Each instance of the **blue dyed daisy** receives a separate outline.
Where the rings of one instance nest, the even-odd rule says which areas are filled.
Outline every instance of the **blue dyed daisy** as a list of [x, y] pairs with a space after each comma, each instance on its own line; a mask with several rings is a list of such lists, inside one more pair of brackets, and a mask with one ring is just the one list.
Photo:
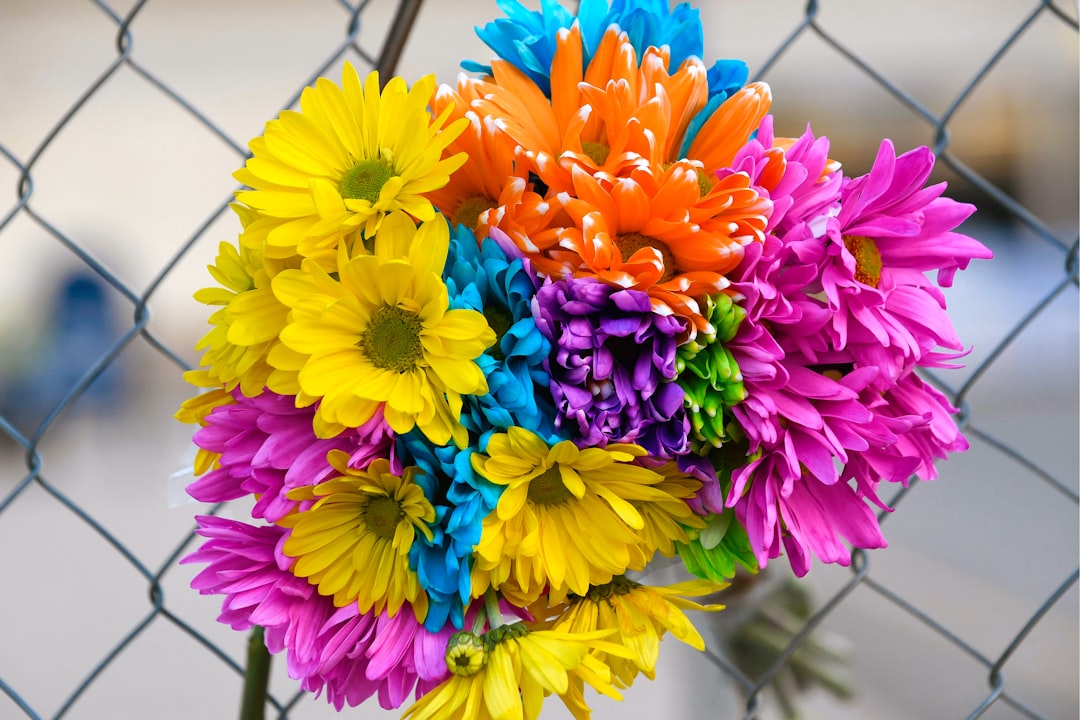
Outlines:
[[543, 365], [551, 349], [550, 343], [538, 329], [532, 315], [532, 300], [536, 290], [533, 275], [522, 258], [512, 257], [491, 237], [479, 243], [470, 229], [458, 225], [451, 238], [444, 276], [452, 308], [472, 309], [483, 313], [496, 333], [497, 343], [476, 361], [484, 374], [490, 391], [485, 395], [465, 396], [460, 421], [478, 440], [482, 450], [492, 432], [514, 426], [526, 428], [546, 438], [558, 440], [554, 422], [555, 412], [548, 388], [550, 379]]
[[477, 360], [490, 389], [486, 395], [464, 396], [460, 420], [470, 433], [470, 446], [463, 451], [454, 446], [434, 446], [423, 434], [415, 431], [398, 437], [396, 449], [405, 462], [418, 466], [425, 472], [418, 481], [439, 515], [431, 541], [423, 537], [410, 548], [410, 562], [429, 598], [429, 610], [424, 626], [435, 633], [449, 622], [460, 629], [471, 594], [472, 553], [481, 536], [483, 519], [495, 509], [503, 488], [472, 472], [471, 454], [485, 450], [491, 433], [513, 426], [526, 427], [554, 443], [562, 439], [555, 428], [555, 412], [548, 388], [550, 378], [543, 365], [552, 346], [532, 321], [532, 300], [537, 288], [524, 260], [511, 256], [491, 237], [479, 244], [472, 230], [458, 225], [451, 237], [444, 274], [451, 309], [471, 309], [484, 313], [497, 335], [497, 343]]
[[423, 625], [431, 632], [439, 632], [448, 622], [461, 629], [464, 619], [464, 611], [471, 597], [472, 550], [481, 538], [483, 520], [495, 507], [504, 488], [474, 473], [470, 464], [474, 446], [461, 451], [454, 446], [434, 446], [421, 432], [413, 431], [398, 438], [398, 452], [424, 471], [416, 480], [423, 488], [426, 496], [436, 509], [437, 521], [431, 540], [422, 537], [410, 547], [409, 560], [429, 598], [429, 609]]
[[[476, 29], [478, 36], [501, 58], [516, 66], [550, 97], [550, 73], [559, 30], [571, 27], [575, 20], [579, 21], [584, 47], [583, 60], [586, 67], [608, 27], [614, 24], [627, 34], [640, 59], [649, 46], [669, 46], [672, 67], [677, 67], [688, 57], [704, 58], [703, 33], [698, 10], [684, 2], [671, 9], [666, 0], [613, 0], [609, 6], [607, 0], [582, 0], [577, 17], [555, 0], [541, 0], [540, 11], [530, 10], [516, 0], [499, 0], [498, 4], [506, 16]], [[726, 97], [746, 83], [747, 75], [746, 64], [739, 60], [718, 60], [708, 74], [710, 96], [722, 94]], [[467, 60], [461, 64], [466, 70], [491, 74], [491, 66]]]

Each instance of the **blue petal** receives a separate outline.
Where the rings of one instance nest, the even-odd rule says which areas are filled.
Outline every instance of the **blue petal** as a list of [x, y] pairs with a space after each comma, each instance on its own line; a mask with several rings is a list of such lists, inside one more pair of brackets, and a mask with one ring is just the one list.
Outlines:
[[710, 97], [722, 93], [726, 96], [731, 96], [745, 85], [749, 75], [748, 66], [744, 61], [736, 59], [724, 59], [716, 61], [708, 71], [707, 76]]
[[[477, 35], [500, 57], [525, 73], [546, 95], [550, 97], [550, 70], [556, 47], [558, 32], [578, 21], [584, 46], [583, 61], [586, 67], [608, 27], [614, 24], [626, 32], [639, 58], [649, 46], [669, 46], [672, 66], [677, 67], [688, 57], [703, 57], [703, 34], [698, 11], [684, 1], [671, 10], [665, 0], [615, 0], [609, 7], [605, 0], [582, 0], [577, 17], [554, 0], [542, 0], [540, 11], [530, 11], [515, 0], [508, 0], [497, 3], [506, 16], [476, 29]], [[467, 60], [462, 65], [465, 69], [490, 74], [490, 66]]]

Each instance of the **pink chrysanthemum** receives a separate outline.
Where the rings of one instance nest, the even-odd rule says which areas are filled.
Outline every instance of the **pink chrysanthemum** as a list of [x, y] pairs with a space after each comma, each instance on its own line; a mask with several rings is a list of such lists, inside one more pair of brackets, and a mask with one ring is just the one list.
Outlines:
[[951, 404], [946, 396], [914, 373], [907, 373], [893, 386], [882, 394], [882, 411], [897, 419], [916, 417], [922, 419], [905, 432], [899, 434], [899, 439], [893, 450], [898, 462], [902, 459], [915, 462], [915, 467], [900, 481], [906, 483], [908, 477], [912, 475], [924, 480], [935, 480], [938, 475], [935, 465], [936, 460], [945, 458], [950, 454], [967, 450], [970, 446], [952, 418], [959, 410]]
[[[896, 157], [892, 142], [883, 141], [870, 174], [843, 181], [839, 214], [829, 220], [821, 261], [821, 284], [831, 312], [830, 330], [836, 349], [850, 348], [859, 363], [879, 367], [885, 371], [878, 385], [883, 390], [916, 365], [924, 367], [949, 367], [948, 361], [965, 354], [946, 311], [944, 297], [938, 286], [949, 287], [957, 270], [965, 268], [972, 259], [991, 259], [992, 253], [977, 240], [952, 231], [974, 211], [974, 207], [942, 197], [945, 183], [924, 187], [934, 166], [934, 154], [925, 146]], [[937, 285], [926, 277], [925, 272], [937, 270]]]
[[283, 555], [280, 548], [287, 530], [276, 526], [255, 526], [215, 516], [197, 516], [198, 534], [207, 539], [200, 548], [180, 562], [208, 564], [191, 583], [201, 594], [225, 595], [219, 620], [239, 631], [257, 625], [266, 629], [265, 642], [271, 653], [285, 652], [289, 675], [309, 691], [325, 694], [339, 711], [346, 704], [354, 707], [377, 693], [383, 708], [397, 708], [413, 695], [418, 697], [443, 681], [448, 673], [443, 657], [453, 626], [434, 634], [425, 630], [408, 607], [391, 618], [384, 614], [360, 613], [355, 603], [342, 608], [335, 607], [331, 598], [317, 594], [314, 587], [288, 570], [293, 560]]
[[191, 582], [192, 587], [205, 595], [213, 594], [225, 596], [218, 620], [236, 630], [246, 630], [258, 625], [268, 629], [287, 626], [297, 605], [311, 599], [318, 599], [314, 588], [304, 580], [294, 576], [287, 570], [290, 560], [281, 555], [278, 549], [285, 531], [275, 526], [252, 526], [238, 521], [212, 516], [196, 516], [198, 527], [196, 533], [207, 539], [199, 549], [182, 559], [180, 564], [203, 563], [208, 564]]
[[[852, 486], [843, 480], [836, 462], [845, 463], [860, 452], [897, 443], [897, 437], [888, 426], [862, 403], [857, 388], [875, 373], [868, 368], [834, 380], [786, 358], [778, 367], [778, 376], [787, 376], [787, 382], [767, 389], [759, 384], [756, 408], [735, 407], [735, 416], [744, 428], [764, 427], [766, 432], [757, 434], [751, 443], [757, 458], [733, 473], [733, 483], [728, 502], [733, 505], [761, 565], [780, 554], [782, 540], [795, 573], [801, 576], [809, 570], [811, 552], [823, 561], [848, 565], [851, 556], [838, 537], [843, 537], [856, 547], [873, 548], [885, 546], [874, 513], [862, 498], [881, 505], [874, 491], [876, 483]], [[770, 404], [776, 409], [766, 416]]]
[[356, 706], [377, 693], [381, 707], [388, 709], [399, 707], [414, 694], [418, 698], [442, 682], [449, 675], [444, 658], [448, 640], [455, 630], [451, 624], [437, 633], [430, 633], [416, 620], [413, 612], [407, 607], [392, 617], [382, 614], [360, 613], [355, 603], [338, 609], [326, 601], [331, 614], [303, 638], [309, 660], [303, 666], [303, 672], [293, 677], [302, 677], [302, 689], [319, 694], [325, 692], [328, 700], [339, 712], [345, 705]]
[[[808, 133], [776, 155], [768, 121], [758, 139], [746, 145], [735, 162], [778, 207], [765, 244], [749, 248], [733, 279], [732, 289], [743, 297], [747, 317], [729, 347], [741, 370], [748, 398], [731, 410], [747, 436], [750, 463], [734, 471], [727, 501], [742, 521], [761, 565], [785, 548], [794, 569], [800, 576], [809, 569], [811, 554], [826, 562], [849, 563], [851, 554], [841, 539], [856, 547], [871, 548], [885, 545], [872, 506], [888, 509], [876, 493], [880, 481], [905, 483], [911, 475], [934, 478], [933, 460], [967, 447], [950, 416], [955, 411], [944, 397], [912, 374], [916, 366], [942, 366], [963, 348], [945, 314], [941, 292], [922, 272], [936, 268], [945, 283], [972, 259], [990, 255], [982, 245], [950, 230], [970, 213], [970, 208], [940, 197], [940, 185], [920, 190], [933, 164], [932, 153], [915, 151], [896, 159], [886, 142], [870, 175], [848, 181], [830, 172], [826, 146]], [[920, 249], [935, 238], [953, 250]]]
[[286, 498], [287, 490], [306, 485], [315, 485], [329, 477], [333, 470], [326, 458], [328, 452], [335, 449], [350, 453], [350, 467], [362, 469], [375, 457], [393, 456], [393, 436], [379, 411], [360, 428], [347, 430], [336, 437], [325, 439], [316, 437], [311, 426], [316, 407], [296, 408], [294, 398], [266, 391], [253, 399], [233, 390], [234, 403], [217, 406], [205, 417], [205, 425], [194, 434], [194, 442], [202, 449], [220, 454], [219, 466], [192, 482], [186, 490], [192, 497], [202, 502], [222, 502], [252, 495], [257, 497], [251, 516], [276, 522], [297, 507], [297, 502]]
[[838, 164], [828, 159], [829, 141], [826, 137], [816, 138], [808, 126], [806, 131], [799, 139], [784, 141], [774, 138], [772, 115], [767, 115], [762, 121], [754, 139], [747, 142], [736, 155], [731, 169], [718, 172], [719, 177], [738, 172], [746, 173], [750, 177], [752, 187], [772, 202], [774, 208], [765, 231], [781, 237], [798, 224], [808, 219], [819, 218], [822, 223], [829, 214], [829, 210], [839, 204], [842, 177], [838, 170]]
[[793, 248], [815, 237], [808, 223], [794, 226], [782, 239], [770, 235], [761, 246], [749, 248], [733, 288], [744, 297], [747, 316], [728, 348], [739, 364], [748, 398], [731, 409], [746, 436], [752, 461], [734, 472], [727, 501], [743, 524], [761, 567], [786, 548], [795, 573], [806, 574], [811, 552], [825, 562], [848, 563], [851, 557], [839, 536], [860, 547], [880, 547], [885, 545], [872, 510], [847, 483], [841, 481], [836, 461], [847, 462], [850, 453], [897, 441], [895, 435], [860, 400], [860, 390], [877, 371], [869, 369], [836, 378], [819, 372], [801, 346], [811, 345], [828, 319], [826, 309], [808, 293], [817, 275], [814, 266], [800, 263]]

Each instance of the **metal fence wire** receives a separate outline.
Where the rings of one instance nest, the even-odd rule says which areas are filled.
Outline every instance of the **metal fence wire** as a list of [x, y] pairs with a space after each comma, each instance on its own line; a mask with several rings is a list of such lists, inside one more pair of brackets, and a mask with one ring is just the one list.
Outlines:
[[[215, 67], [214, 47], [227, 44], [230, 18], [259, 33], [260, 4], [234, 3], [236, 14], [211, 19], [230, 3], [179, 8], [168, 0], [50, 0], [44, 3], [0, 2], [0, 38], [24, 37], [50, 65], [5, 52], [0, 67], [0, 187], [0, 241], [5, 266], [0, 295], [0, 554], [6, 571], [0, 585], [0, 717], [222, 717], [234, 712], [202, 700], [216, 675], [229, 678], [223, 695], [238, 698], [242, 638], [212, 621], [218, 602], [185, 588], [193, 572], [176, 564], [192, 547], [191, 517], [201, 506], [168, 507], [166, 469], [179, 464], [186, 429], [173, 427], [170, 412], [187, 393], [178, 375], [193, 363], [200, 311], [189, 299], [217, 242], [228, 237], [229, 172], [244, 162], [247, 142], [278, 109], [296, 104], [301, 89], [345, 60], [386, 71], [396, 64], [414, 20], [422, 28], [429, 13], [478, 8], [470, 25], [494, 18], [494, 3], [399, 3], [332, 1], [278, 4], [291, 18], [253, 62], [287, 65], [276, 108], [260, 106], [238, 114], [224, 100], [246, 89], [245, 66]], [[745, 718], [768, 717], [765, 689], [815, 630], [838, 629], [855, 642], [856, 676], [867, 658], [887, 658], [877, 671], [880, 696], [862, 691], [863, 717], [1062, 717], [1075, 716], [1077, 567], [1076, 317], [1078, 231], [1074, 196], [1052, 217], [1005, 173], [984, 172], [966, 156], [963, 135], [993, 118], [958, 121], [984, 86], [1021, 51], [1034, 74], [1075, 73], [1052, 47], [1030, 37], [1077, 32], [1076, 9], [1044, 1], [993, 3], [1007, 23], [980, 23], [984, 3], [957, 3], [969, 29], [951, 33], [937, 3], [911, 3], [928, 14], [919, 21], [954, 46], [939, 67], [963, 75], [945, 104], [918, 95], [910, 81], [859, 40], [834, 29], [851, 2], [770, 3], [769, 24], [779, 42], [750, 64], [758, 79], [769, 80], [798, 61], [798, 48], [813, 43], [850, 69], [933, 148], [954, 195], [976, 198], [981, 211], [965, 230], [993, 246], [999, 258], [958, 277], [957, 285], [984, 283], [956, 312], [959, 335], [970, 343], [975, 323], [986, 329], [964, 371], [933, 378], [958, 407], [972, 450], [943, 465], [939, 481], [914, 485], [887, 501], [899, 511], [884, 526], [895, 547], [873, 553], [855, 552], [851, 568], [821, 568], [816, 608], [762, 675], [750, 678], [712, 648], [705, 655], [743, 693]], [[961, 566], [908, 567], [904, 539], [946, 537]], [[280, 718], [312, 717], [326, 707], [277, 680], [271, 703]], [[1076, 175], [1075, 124], [1065, 121], [1022, 143], [1063, 148], [1066, 172]], [[135, 207], [127, 191], [142, 183], [160, 183], [159, 205], [184, 208], [161, 224], [156, 208]], [[954, 693], [935, 706], [926, 670], [943, 662]], [[180, 42], [203, 85], [195, 86], [160, 49]], [[25, 131], [18, 142], [2, 122], [29, 112], [52, 119]], [[48, 93], [57, 72], [89, 78], [80, 94]], [[193, 180], [169, 186], [169, 165], [188, 162], [205, 166]], [[130, 117], [123, 94], [153, 94], [147, 117]], [[455, 40], [435, 27], [438, 52], [453, 62], [464, 58]], [[185, 125], [184, 147], [152, 131], [165, 121]], [[322, 32], [319, 57], [305, 51], [291, 34]], [[706, 31], [706, 52], [713, 57], [733, 54]], [[79, 144], [90, 145], [92, 162], [68, 166]], [[101, 321], [88, 334], [63, 321], [88, 317]], [[70, 201], [98, 222], [91, 229], [72, 218]], [[181, 11], [208, 19], [174, 27], [170, 18]], [[909, 53], [926, 57], [925, 37], [908, 37]], [[107, 304], [123, 306], [124, 322], [112, 324]], [[889, 659], [890, 644], [902, 643], [912, 651]], [[152, 145], [128, 130], [147, 126]], [[1007, 503], [1005, 514], [987, 508], [994, 499]], [[25, 86], [11, 85], [13, 77], [28, 73]], [[942, 510], [951, 492], [958, 510]], [[871, 609], [850, 622], [854, 606]]]

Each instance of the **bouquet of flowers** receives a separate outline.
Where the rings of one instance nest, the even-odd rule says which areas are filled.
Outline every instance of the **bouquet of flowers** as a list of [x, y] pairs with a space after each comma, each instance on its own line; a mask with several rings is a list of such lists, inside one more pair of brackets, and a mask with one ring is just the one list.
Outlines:
[[[506, 16], [477, 30], [497, 56], [450, 88], [427, 76], [412, 84], [344, 68], [340, 84], [323, 77], [252, 141], [234, 206], [242, 226], [237, 243], [223, 242], [210, 272], [218, 284], [195, 295], [213, 308], [200, 368], [185, 377], [206, 391], [184, 404], [177, 417], [198, 424], [195, 498], [208, 504], [250, 498], [250, 519], [198, 516], [202, 546], [184, 560], [207, 565], [192, 582], [201, 593], [225, 596], [220, 620], [236, 629], [263, 628], [269, 651], [286, 654], [290, 676], [340, 709], [372, 697], [412, 718], [537, 718], [544, 698], [555, 693], [578, 719], [590, 716], [585, 686], [614, 698], [640, 674], [653, 678], [660, 639], [667, 633], [701, 650], [703, 640], [683, 611], [721, 609], [698, 600], [723, 588], [739, 566], [752, 573], [782, 555], [801, 577], [814, 558], [847, 565], [851, 547], [880, 548], [879, 484], [935, 478], [934, 461], [966, 448], [947, 398], [917, 375], [916, 368], [943, 368], [964, 354], [939, 290], [973, 259], [991, 257], [980, 242], [953, 231], [974, 209], [942, 197], [943, 185], [925, 186], [935, 159], [926, 147], [898, 155], [886, 139], [868, 175], [846, 177], [823, 136], [775, 137], [768, 85], [748, 82], [747, 65], [735, 59], [706, 64], [697, 10], [652, 0], [583, 0], [577, 17], [552, 0], [536, 12], [505, 0]], [[657, 555], [680, 559], [695, 580], [660, 587], [636, 581]]]

